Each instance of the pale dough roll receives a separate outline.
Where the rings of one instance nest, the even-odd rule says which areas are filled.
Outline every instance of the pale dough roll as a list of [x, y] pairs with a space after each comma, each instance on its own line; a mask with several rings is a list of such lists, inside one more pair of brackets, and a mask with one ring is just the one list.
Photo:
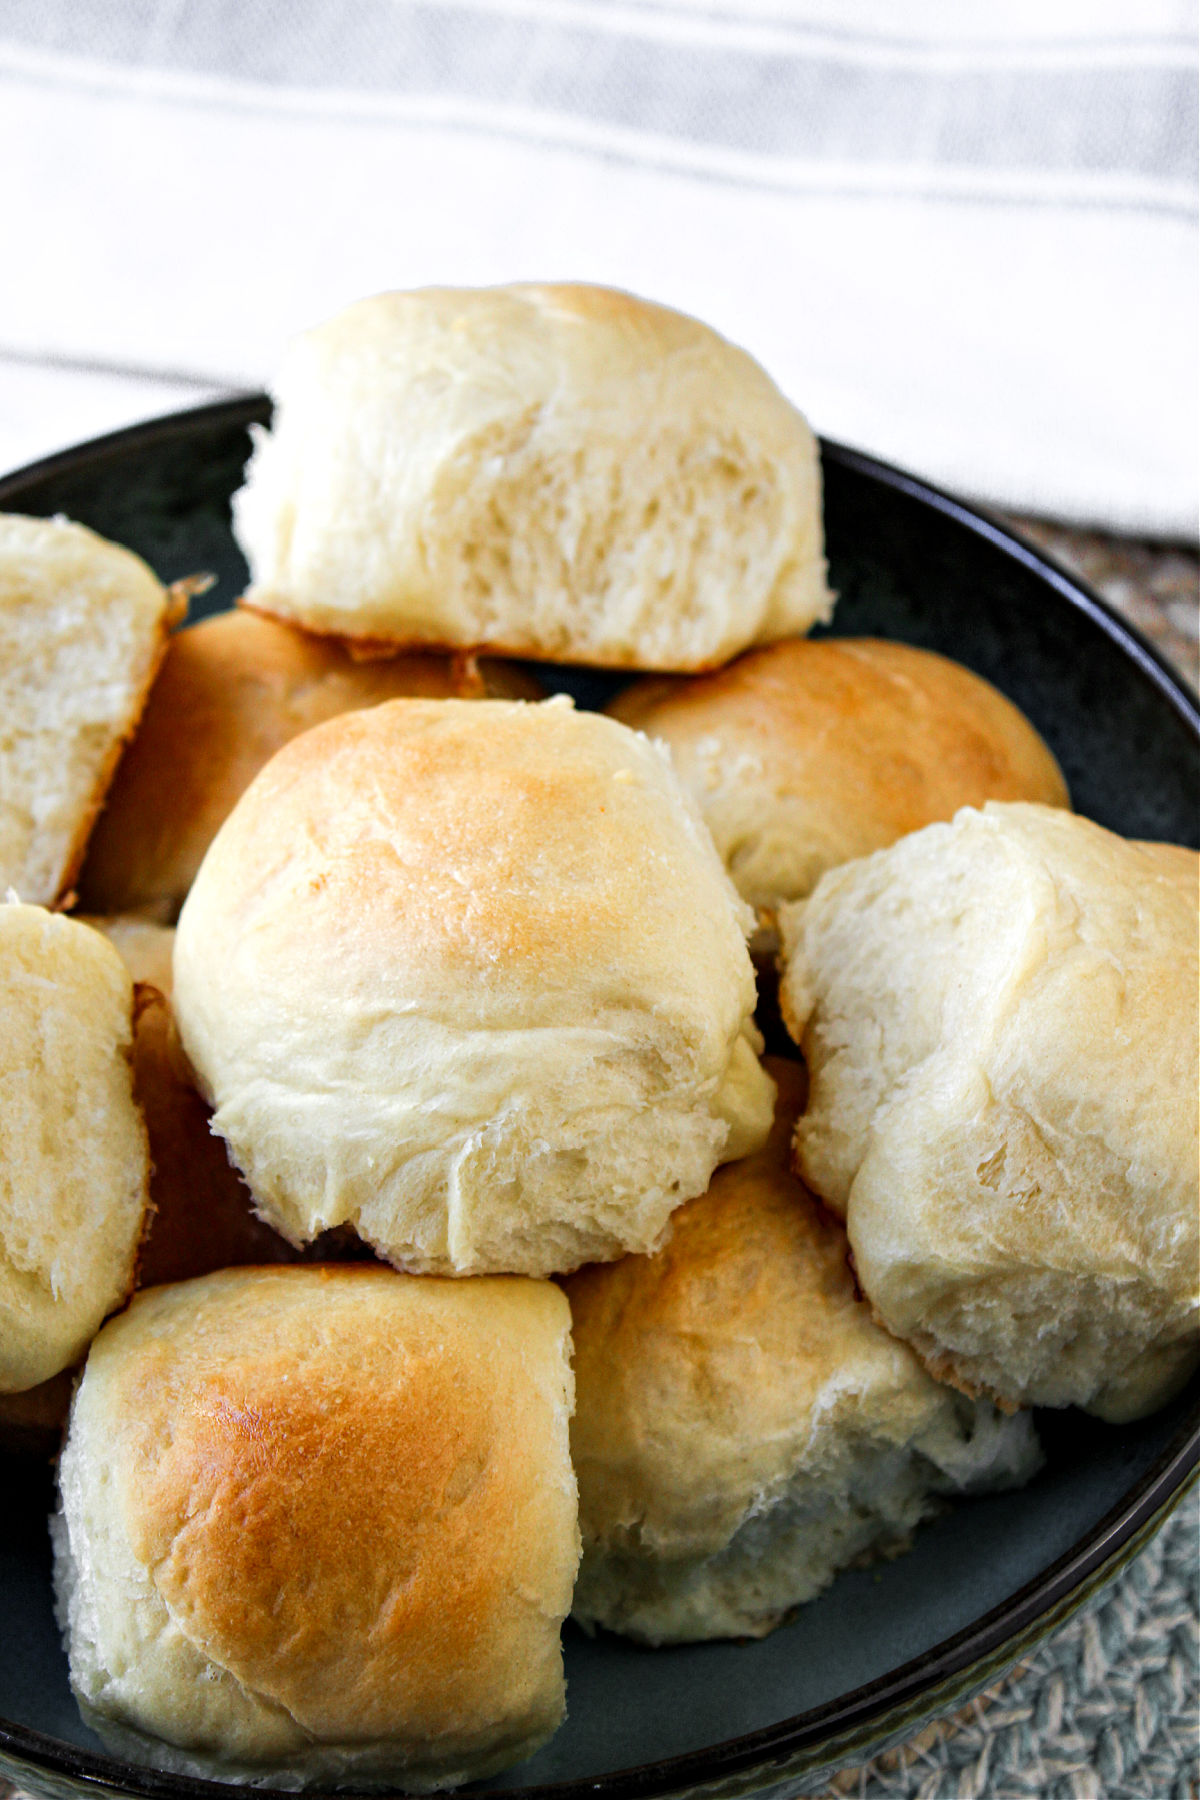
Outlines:
[[781, 912], [785, 967], [780, 999], [811, 1071], [811, 1103], [796, 1132], [797, 1167], [828, 1204], [845, 1213], [859, 1279], [883, 1323], [912, 1344], [937, 1374], [1012, 1404], [1081, 1405], [1115, 1420], [1137, 1417], [1171, 1397], [1198, 1358], [1197, 927], [1196, 853], [1130, 843], [1088, 821], [1046, 807], [989, 804], [826, 875], [808, 900]]
[[147, 1215], [149, 1171], [146, 1130], [132, 1092], [131, 1057], [133, 990], [129, 975], [113, 947], [87, 926], [28, 905], [0, 904], [0, 1189], [0, 1393], [33, 1388], [78, 1360], [104, 1318], [133, 1288], [135, 1257]]
[[552, 285], [384, 294], [359, 302], [293, 344], [276, 383], [273, 430], [262, 434], [234, 509], [236, 531], [252, 568], [248, 603], [316, 630], [407, 645], [480, 646], [556, 661], [667, 669], [716, 666], [748, 645], [807, 630], [833, 604], [825, 586], [817, 446], [807, 424], [751, 358], [694, 319], [625, 294], [588, 286]]
[[124, 743], [135, 727], [165, 647], [173, 609], [169, 595], [143, 561], [130, 552], [67, 520], [0, 515], [0, 896], [10, 887], [26, 902], [50, 905], [65, 894], [82, 859], [88, 836]]
[[236, 1270], [145, 1292], [92, 1345], [60, 1467], [61, 1513], [55, 1522], [57, 1591], [74, 1689], [86, 1719], [119, 1754], [175, 1772], [284, 1786], [378, 1783], [417, 1792], [480, 1778], [529, 1754], [561, 1721], [565, 1700], [559, 1637], [578, 1558], [577, 1501], [567, 1438], [572, 1395], [568, 1306], [551, 1284], [502, 1277], [454, 1284], [372, 1268]]
[[656, 1254], [580, 1271], [564, 1283], [572, 1307], [577, 1391], [571, 1448], [579, 1482], [583, 1556], [573, 1609], [578, 1619], [654, 1643], [764, 1635], [853, 1561], [901, 1548], [944, 1493], [1020, 1484], [1039, 1464], [1036, 1439], [1026, 1416], [1008, 1420], [932, 1381], [911, 1351], [880, 1328], [853, 1289], [844, 1231], [824, 1215], [788, 1169], [789, 1138], [804, 1089], [802, 1068], [770, 1059], [780, 1098], [772, 1138], [760, 1153], [718, 1170], [707, 1193], [679, 1209], [668, 1244]]
[[559, 699], [542, 704], [400, 700], [318, 726], [280, 751], [247, 791], [216, 837], [180, 917], [175, 954], [175, 1005], [182, 1043], [261, 1213], [298, 1243], [346, 1222], [396, 1265], [423, 1271], [551, 1273], [658, 1243], [675, 1206], [705, 1186], [716, 1163], [757, 1147], [769, 1129], [773, 1091], [757, 1060], [753, 976], [743, 937], [750, 921], [661, 752], [618, 724]]
[[724, 670], [698, 678], [652, 678], [625, 691], [609, 709], [611, 715], [667, 744], [681, 779], [695, 798], [738, 890], [751, 905], [766, 912], [808, 893], [825, 870], [886, 846], [903, 835], [991, 798], [1069, 806], [1067, 789], [1054, 757], [1024, 715], [989, 683], [954, 661], [901, 643], [872, 639], [791, 640], [749, 653]]
[[1167, 843], [1142, 841], [1137, 846], [1146, 853], [1168, 879], [1174, 881], [1195, 906], [1200, 910], [1200, 861], [1196, 852], [1185, 847]]
[[307, 728], [344, 712], [401, 696], [538, 698], [539, 686], [519, 668], [494, 661], [418, 654], [356, 662], [345, 646], [242, 611], [216, 615], [174, 635], [134, 739], [125, 752], [90, 841], [79, 883], [83, 904], [101, 914], [137, 910], [175, 919], [212, 837], [244, 789], [277, 749]]

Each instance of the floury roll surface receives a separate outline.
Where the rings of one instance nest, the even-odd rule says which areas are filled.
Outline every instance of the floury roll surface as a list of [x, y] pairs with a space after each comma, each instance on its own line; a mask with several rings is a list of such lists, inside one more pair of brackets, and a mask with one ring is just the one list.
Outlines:
[[1139, 1417], [1172, 1397], [1200, 1357], [1200, 1202], [1197, 1191], [1197, 854], [1177, 847], [1131, 843], [1081, 817], [1037, 805], [991, 803], [827, 874], [807, 901], [782, 910], [782, 1010], [810, 1068], [812, 1099], [796, 1130], [797, 1169], [829, 1206], [845, 1216], [859, 1281], [884, 1325], [913, 1345], [935, 1374], [1013, 1405], [1082, 1405], [1115, 1422]]
[[362, 300], [294, 342], [276, 381], [273, 430], [262, 434], [234, 509], [236, 530], [253, 574], [247, 603], [316, 631], [413, 647], [479, 647], [552, 661], [647, 669], [713, 668], [748, 646], [801, 632], [828, 616], [817, 444], [806, 422], [753, 359], [696, 319], [627, 294], [584, 283], [386, 293]]
[[759, 1147], [769, 1131], [774, 1088], [758, 1062], [754, 978], [744, 939], [752, 921], [663, 755], [638, 734], [560, 699], [543, 704], [401, 700], [315, 728], [281, 751], [248, 790], [214, 842], [180, 918], [175, 951], [175, 1007], [183, 1045], [262, 1213], [295, 1242], [348, 1222], [391, 1262], [414, 1271], [551, 1273], [658, 1244], [673, 1208], [705, 1187], [715, 1165]]

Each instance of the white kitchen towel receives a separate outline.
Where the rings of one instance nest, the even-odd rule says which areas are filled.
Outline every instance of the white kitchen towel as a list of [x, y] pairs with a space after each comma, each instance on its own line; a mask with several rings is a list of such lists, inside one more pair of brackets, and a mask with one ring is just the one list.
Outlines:
[[750, 349], [821, 431], [879, 453], [985, 502], [1151, 536], [1196, 533], [1196, 18], [1191, 0], [424, 0], [1, 0], [0, 153], [7, 174], [0, 274], [0, 464], [8, 466], [95, 431], [269, 378], [286, 337], [359, 295], [384, 288], [551, 277], [613, 283], [696, 313]]

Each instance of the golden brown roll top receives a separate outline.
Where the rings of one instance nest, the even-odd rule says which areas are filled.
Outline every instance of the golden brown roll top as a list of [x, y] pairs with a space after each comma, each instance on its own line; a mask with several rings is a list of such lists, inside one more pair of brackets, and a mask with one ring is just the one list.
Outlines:
[[340, 714], [405, 695], [434, 698], [539, 697], [537, 685], [520, 669], [491, 661], [419, 654], [356, 662], [344, 645], [238, 610], [204, 620], [173, 636], [136, 736], [125, 752], [89, 845], [79, 885], [84, 905], [102, 913], [139, 910], [174, 920], [216, 831], [250, 781], [281, 746], [313, 725]]
[[571, 1384], [567, 1305], [552, 1285], [505, 1277], [454, 1283], [368, 1268], [238, 1270], [143, 1293], [95, 1342], [77, 1398], [62, 1464], [56, 1564], [60, 1609], [67, 1622], [73, 1686], [88, 1719], [114, 1747], [144, 1762], [225, 1779], [390, 1783], [417, 1791], [480, 1777], [530, 1753], [564, 1713], [559, 1625], [568, 1610], [578, 1551], [575, 1484], [567, 1452]]
[[256, 779], [216, 838], [179, 920], [174, 998], [182, 1043], [261, 1212], [297, 1242], [346, 1221], [396, 1264], [418, 1270], [550, 1272], [657, 1242], [675, 1205], [704, 1187], [716, 1163], [761, 1143], [769, 1127], [772, 1087], [757, 1062], [752, 972], [743, 937], [747, 916], [661, 754], [626, 728], [560, 700], [539, 704], [402, 700], [335, 720], [292, 741]]
[[883, 847], [910, 832], [991, 798], [1069, 806], [1066, 786], [1050, 750], [1020, 711], [988, 682], [948, 658], [897, 642], [850, 638], [789, 641], [749, 653], [722, 671], [696, 678], [646, 680], [625, 691], [609, 709], [612, 715], [668, 745], [676, 770], [700, 809], [738, 890], [753, 906], [770, 911], [809, 892], [825, 870]]

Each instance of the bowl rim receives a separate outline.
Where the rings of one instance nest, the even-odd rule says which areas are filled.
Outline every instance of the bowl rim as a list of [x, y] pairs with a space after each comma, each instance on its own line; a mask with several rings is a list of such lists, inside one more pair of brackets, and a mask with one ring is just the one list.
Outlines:
[[[817, 438], [822, 461], [862, 475], [924, 504], [993, 546], [1048, 583], [1062, 599], [1093, 622], [1109, 640], [1124, 652], [1200, 739], [1200, 697], [1151, 640], [1076, 574], [991, 513], [884, 459], [820, 434]], [[100, 461], [211, 429], [268, 425], [273, 402], [264, 390], [249, 390], [218, 400], [156, 416], [76, 444], [0, 475], [0, 510], [10, 510], [24, 488], [52, 478], [76, 473]]]
[[[1092, 1590], [1130, 1542], [1155, 1527], [1182, 1496], [1200, 1462], [1200, 1407], [1197, 1402], [1147, 1471], [1068, 1551], [970, 1625], [887, 1672], [828, 1702], [749, 1734], [653, 1762], [563, 1782], [504, 1788], [505, 1800], [650, 1800], [717, 1783], [871, 1728], [979, 1664], [998, 1659], [1036, 1624]], [[1200, 700], [1154, 645], [1087, 585], [1007, 525], [920, 477], [835, 440], [820, 438], [822, 459], [923, 504], [1036, 575], [1063, 601], [1082, 614], [1130, 660], [1200, 743]], [[11, 510], [26, 489], [48, 479], [76, 474], [125, 453], [222, 428], [247, 428], [270, 420], [270, 397], [257, 391], [166, 414], [75, 445], [0, 477], [0, 509]], [[221, 1800], [239, 1785], [155, 1770], [58, 1740], [13, 1721], [0, 1720], [0, 1755], [10, 1754], [37, 1772], [147, 1800]], [[295, 1800], [294, 1792], [254, 1785], [259, 1800]], [[338, 1789], [338, 1800], [350, 1800], [356, 1790]], [[304, 1790], [309, 1800], [321, 1800], [322, 1790]]]

